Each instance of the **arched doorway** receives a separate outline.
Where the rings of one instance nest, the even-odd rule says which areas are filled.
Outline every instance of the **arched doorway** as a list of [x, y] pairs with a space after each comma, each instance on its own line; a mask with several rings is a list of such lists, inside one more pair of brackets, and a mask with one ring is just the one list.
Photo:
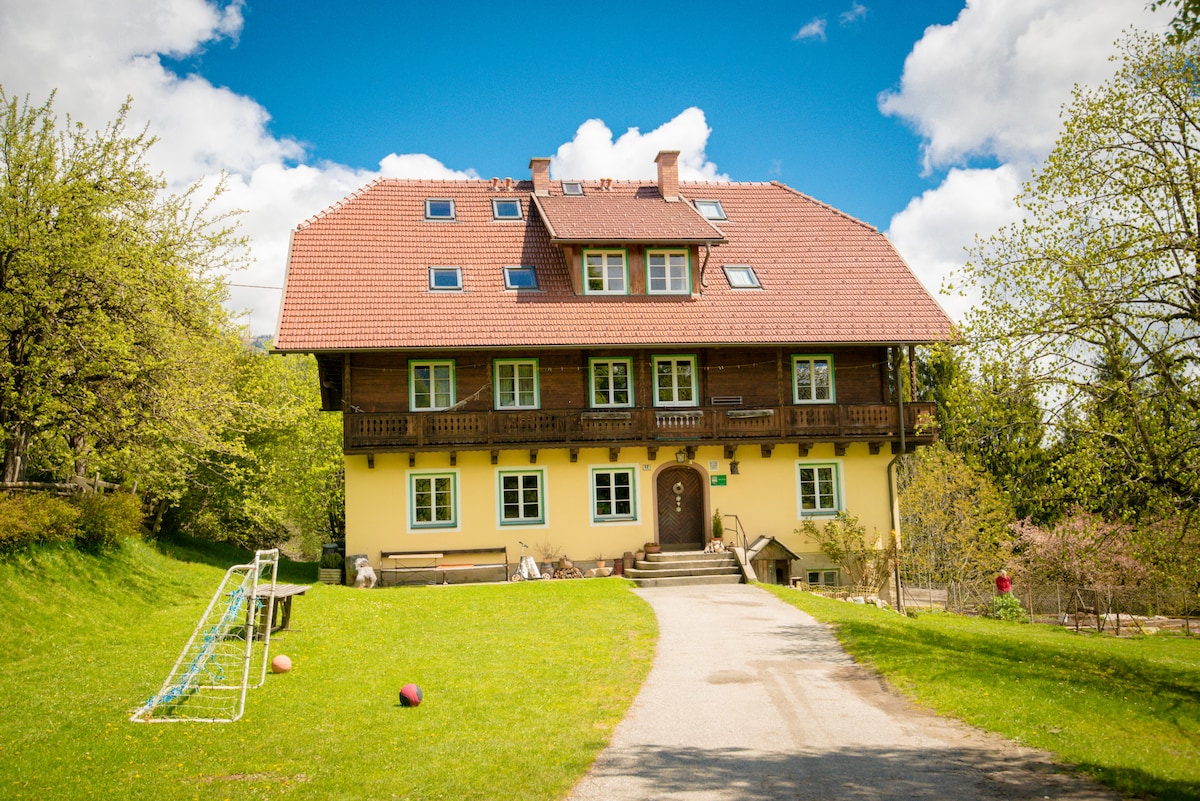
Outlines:
[[676, 465], [664, 469], [659, 473], [656, 482], [656, 492], [658, 515], [658, 532], [659, 542], [664, 551], [702, 550], [704, 546], [704, 533], [705, 509], [702, 477], [698, 471], [686, 465]]

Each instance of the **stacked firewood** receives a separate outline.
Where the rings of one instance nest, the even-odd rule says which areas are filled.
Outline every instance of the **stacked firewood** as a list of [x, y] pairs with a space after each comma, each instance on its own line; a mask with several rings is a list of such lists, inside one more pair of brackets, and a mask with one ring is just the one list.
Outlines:
[[559, 560], [557, 568], [553, 574], [553, 579], [562, 579], [583, 578], [583, 573], [579, 568], [575, 567], [572, 561], [564, 557]]

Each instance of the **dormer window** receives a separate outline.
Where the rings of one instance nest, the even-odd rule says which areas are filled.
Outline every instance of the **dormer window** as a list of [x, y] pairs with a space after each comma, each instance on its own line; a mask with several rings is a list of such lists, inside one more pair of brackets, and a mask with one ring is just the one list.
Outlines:
[[690, 290], [690, 282], [687, 251], [647, 251], [647, 289], [649, 294], [687, 294]]
[[522, 209], [520, 201], [516, 199], [492, 199], [494, 220], [522, 220]]
[[580, 196], [584, 194], [583, 185], [581, 181], [562, 181], [562, 190], [564, 195], [573, 196]]
[[455, 220], [455, 204], [453, 200], [449, 199], [425, 199], [425, 220]]
[[429, 290], [434, 291], [449, 291], [462, 290], [462, 278], [461, 267], [430, 267], [428, 273]]
[[505, 266], [503, 269], [505, 289], [517, 290], [530, 289], [535, 290], [539, 288], [536, 272], [534, 266]]
[[747, 265], [723, 265], [723, 269], [731, 288], [738, 289], [743, 289], [762, 288], [756, 275], [751, 266]]
[[719, 200], [695, 200], [694, 205], [697, 210], [704, 217], [709, 220], [726, 220], [727, 217]]

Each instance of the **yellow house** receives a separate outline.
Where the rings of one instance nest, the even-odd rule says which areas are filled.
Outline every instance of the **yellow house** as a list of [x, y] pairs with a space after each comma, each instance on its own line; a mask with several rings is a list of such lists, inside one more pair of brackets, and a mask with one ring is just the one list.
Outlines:
[[900, 367], [905, 348], [947, 338], [952, 324], [884, 237], [871, 227], [780, 183], [680, 183], [675, 151], [658, 154], [658, 181], [549, 180], [549, 159], [531, 160], [532, 180], [378, 180], [297, 228], [293, 235], [276, 350], [317, 356], [324, 409], [344, 414], [347, 553], [365, 556], [388, 579], [451, 580], [449, 570], [492, 563], [499, 578], [513, 570], [523, 542], [536, 557], [559, 553], [584, 564], [657, 545], [667, 552], [701, 551], [709, 544], [716, 512], [736, 547], [770, 536], [798, 559], [792, 573], [823, 584], [842, 581], [835, 567], [796, 531], [807, 517], [825, 521], [843, 509], [886, 538], [898, 526], [892, 470], [895, 456], [933, 439], [932, 406], [904, 396]]

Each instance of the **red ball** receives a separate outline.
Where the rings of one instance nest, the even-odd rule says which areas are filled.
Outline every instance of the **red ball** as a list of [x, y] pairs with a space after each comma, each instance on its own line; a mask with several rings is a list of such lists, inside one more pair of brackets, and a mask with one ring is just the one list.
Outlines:
[[292, 668], [292, 663], [289, 657], [285, 655], [278, 655], [271, 660], [271, 668], [273, 673], [279, 674], [288, 672]]
[[405, 707], [414, 707], [419, 706], [423, 699], [423, 693], [420, 687], [415, 684], [410, 683], [403, 686], [400, 691], [399, 696], [401, 705]]

